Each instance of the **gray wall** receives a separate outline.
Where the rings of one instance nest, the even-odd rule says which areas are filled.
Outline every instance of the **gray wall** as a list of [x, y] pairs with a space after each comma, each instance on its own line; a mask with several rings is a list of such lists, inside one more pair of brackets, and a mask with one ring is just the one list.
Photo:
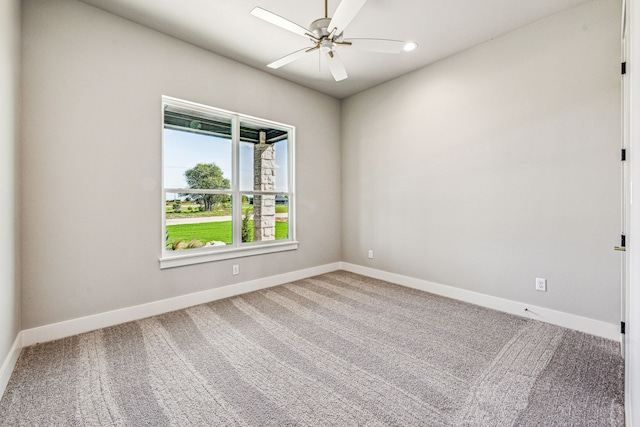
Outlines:
[[[23, 66], [24, 94], [22, 186], [23, 255], [23, 329], [334, 262], [340, 261], [340, 154], [339, 101], [189, 45], [74, 0], [24, 1]], [[296, 126], [298, 240], [301, 244], [297, 251], [162, 270], [158, 269], [161, 244], [161, 94], [290, 124]], [[232, 264], [240, 264], [240, 276], [232, 276]]]
[[0, 211], [0, 229], [2, 233], [3, 243], [0, 247], [0, 366], [4, 361], [20, 329], [19, 280], [19, 249], [17, 210], [17, 170], [16, 165], [18, 141], [19, 115], [20, 17], [20, 0], [5, 0], [0, 3], [0, 173], [0, 194], [2, 194], [2, 207]]
[[[620, 226], [620, 1], [597, 0], [536, 23], [346, 100], [343, 104], [342, 138], [343, 186], [343, 230], [342, 251], [343, 261], [613, 323], [620, 321], [620, 255], [611, 249], [619, 242]], [[535, 292], [535, 277], [548, 279], [548, 293]], [[367, 249], [374, 249], [375, 259], [367, 260]]]

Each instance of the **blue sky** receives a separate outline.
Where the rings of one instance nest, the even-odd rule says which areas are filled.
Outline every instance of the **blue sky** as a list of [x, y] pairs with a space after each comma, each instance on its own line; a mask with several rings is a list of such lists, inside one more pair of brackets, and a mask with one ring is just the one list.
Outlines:
[[[213, 163], [220, 167], [224, 175], [231, 183], [232, 173], [232, 143], [230, 139], [168, 129], [164, 129], [164, 188], [186, 188], [184, 172], [199, 163]], [[253, 144], [247, 143], [240, 143], [240, 189], [245, 190], [253, 190]], [[287, 140], [275, 143], [276, 155], [276, 191], [287, 191]]]

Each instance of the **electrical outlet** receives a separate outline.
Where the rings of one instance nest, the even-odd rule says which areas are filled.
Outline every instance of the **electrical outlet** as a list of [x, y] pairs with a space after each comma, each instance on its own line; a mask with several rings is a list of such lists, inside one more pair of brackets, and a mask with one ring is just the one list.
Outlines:
[[546, 292], [547, 288], [546, 290], [547, 283], [546, 279], [542, 278], [536, 278], [536, 283], [535, 281], [537, 291], [541, 291]]
[[369, 250], [368, 253], [368, 257], [369, 259], [373, 259], [374, 258], [373, 251], [374, 250]]
[[234, 275], [238, 275], [239, 273], [239, 265], [233, 265], [232, 270], [232, 274]]

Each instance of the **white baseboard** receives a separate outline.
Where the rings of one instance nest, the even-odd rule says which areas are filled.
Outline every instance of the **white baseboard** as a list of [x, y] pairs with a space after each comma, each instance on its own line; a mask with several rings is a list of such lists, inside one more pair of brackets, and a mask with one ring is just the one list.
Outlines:
[[536, 306], [479, 293], [441, 284], [383, 271], [345, 262], [340, 263], [341, 269], [347, 271], [409, 287], [482, 306], [500, 311], [534, 319], [616, 341], [620, 341], [621, 337], [618, 325]]
[[22, 346], [29, 346], [34, 344], [63, 338], [91, 331], [173, 311], [266, 288], [326, 273], [340, 269], [340, 262], [320, 266], [227, 286], [130, 307], [38, 327], [22, 331]]
[[20, 333], [12, 350], [0, 371], [0, 384], [9, 377], [22, 347], [67, 337], [111, 326], [193, 306], [290, 282], [341, 269], [417, 289], [483, 306], [501, 311], [539, 320], [613, 340], [620, 340], [618, 325], [500, 298], [436, 283], [348, 263], [338, 262], [320, 266], [190, 294], [70, 320], [25, 330]]
[[24, 338], [21, 331], [16, 337], [12, 346], [8, 354], [5, 359], [0, 368], [0, 398], [2, 398], [7, 386], [20, 354], [20, 352], [23, 346], [22, 338]]

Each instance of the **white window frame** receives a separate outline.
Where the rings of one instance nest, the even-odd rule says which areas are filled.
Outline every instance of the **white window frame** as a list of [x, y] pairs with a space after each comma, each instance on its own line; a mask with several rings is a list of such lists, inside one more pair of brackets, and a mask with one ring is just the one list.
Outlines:
[[[223, 260], [285, 251], [296, 250], [299, 244], [296, 239], [295, 226], [295, 127], [290, 125], [271, 121], [175, 98], [162, 96], [162, 156], [161, 160], [162, 178], [161, 198], [162, 244], [162, 251], [159, 260], [161, 269]], [[231, 190], [201, 190], [196, 193], [209, 194], [228, 194], [232, 196], [233, 244], [224, 246], [217, 246], [175, 251], [167, 250], [165, 241], [166, 231], [166, 193], [194, 193], [192, 189], [180, 188], [165, 188], [164, 183], [164, 113], [166, 104], [229, 119], [232, 123], [232, 183]], [[288, 192], [240, 191], [239, 168], [240, 125], [241, 121], [272, 128], [288, 131], [287, 148], [288, 174]], [[242, 199], [242, 195], [280, 195], [285, 194], [288, 198], [288, 239], [243, 243], [241, 237], [242, 202], [236, 202]]]

